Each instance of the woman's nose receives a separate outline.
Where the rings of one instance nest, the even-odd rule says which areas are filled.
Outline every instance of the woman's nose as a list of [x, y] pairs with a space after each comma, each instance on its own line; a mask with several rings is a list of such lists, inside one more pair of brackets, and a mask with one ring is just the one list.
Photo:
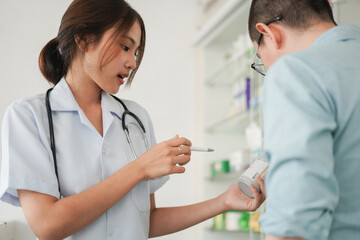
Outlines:
[[136, 67], [136, 56], [132, 56], [134, 57], [130, 57], [126, 63], [126, 67], [129, 69], [135, 69]]

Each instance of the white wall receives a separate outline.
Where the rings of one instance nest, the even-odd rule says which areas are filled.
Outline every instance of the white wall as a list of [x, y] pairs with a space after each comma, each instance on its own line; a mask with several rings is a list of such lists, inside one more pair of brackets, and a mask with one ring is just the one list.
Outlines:
[[333, 10], [335, 19], [339, 25], [342, 24], [356, 24], [360, 26], [360, 18], [358, 12], [359, 14], [360, 8], [360, 1], [358, 0], [339, 0], [334, 6]]
[[[196, 0], [129, 0], [128, 2], [142, 15], [147, 29], [147, 47], [144, 60], [130, 91], [125, 90], [118, 95], [134, 99], [145, 107], [151, 114], [158, 142], [172, 137], [177, 133], [190, 139], [196, 146], [196, 134], [195, 123], [196, 117], [195, 104], [196, 100], [195, 53], [192, 44], [195, 32]], [[170, 181], [156, 193], [157, 206], [173, 206], [193, 203], [199, 199], [200, 195], [197, 195], [197, 173], [200, 166], [197, 154], [193, 154], [192, 162], [187, 167], [185, 175], [172, 176]], [[188, 239], [197, 239], [197, 233], [196, 228], [191, 228], [187, 230], [157, 239], [181, 240]]]
[[[143, 16], [147, 29], [147, 46], [144, 59], [130, 90], [121, 90], [118, 96], [135, 100], [145, 107], [151, 115], [154, 124], [157, 140], [161, 141], [173, 137], [176, 133], [189, 138], [196, 144], [195, 124], [196, 114], [194, 105], [196, 90], [194, 53], [191, 42], [194, 37], [196, 1], [192, 0], [130, 0], [129, 3]], [[56, 36], [62, 15], [71, 1], [67, 0], [34, 0], [30, 1], [24, 0], [12, 1], [0, 0], [0, 68], [1, 72], [0, 83], [0, 114], [1, 120], [7, 106], [16, 99], [45, 91], [49, 86], [41, 75], [37, 65], [38, 54], [42, 48], [48, 41]], [[193, 158], [193, 162], [188, 165], [186, 173], [180, 176], [175, 176], [155, 195], [158, 207], [188, 204], [197, 201], [197, 180], [196, 173], [200, 165], [196, 162], [196, 153]], [[16, 208], [4, 203], [0, 203], [0, 221], [17, 222], [14, 226], [16, 240], [23, 240], [34, 239], [20, 208]], [[196, 239], [197, 232], [195, 227], [166, 237], [158, 239]]]
[[[37, 93], [45, 91], [49, 86], [42, 78], [37, 66], [37, 58], [42, 47], [47, 41], [56, 36], [62, 13], [66, 8], [70, 1], [50, 1], [44, 0], [28, 1], [24, 0], [20, 1], [12, 1], [0, 0], [0, 66], [1, 74], [0, 81], [1, 85], [0, 92], [0, 116], [2, 120], [6, 106], [16, 99]], [[25, 239], [23, 240], [34, 239], [32, 232], [27, 226], [26, 221], [20, 208], [16, 208], [4, 203], [0, 203], [0, 221], [5, 221], [9, 222], [9, 226], [14, 228], [15, 236], [16, 240]]]

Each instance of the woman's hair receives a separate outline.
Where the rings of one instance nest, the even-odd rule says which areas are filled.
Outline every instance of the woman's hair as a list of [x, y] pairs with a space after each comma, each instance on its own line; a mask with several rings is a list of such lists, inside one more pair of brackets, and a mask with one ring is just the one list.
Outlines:
[[[74, 59], [77, 52], [78, 46], [75, 40], [85, 42], [86, 46], [90, 44], [97, 44], [106, 31], [114, 27], [115, 31], [113, 37], [114, 41], [107, 45], [107, 50], [129, 31], [135, 22], [138, 22], [141, 28], [141, 34], [140, 45], [137, 53], [136, 64], [136, 68], [132, 70], [127, 82], [127, 86], [130, 86], [133, 78], [141, 62], [144, 53], [145, 43], [145, 28], [144, 23], [140, 15], [127, 3], [123, 0], [74, 0], [68, 8], [63, 16], [57, 37], [48, 42], [41, 52], [39, 58], [39, 67], [44, 77], [51, 83], [56, 85], [67, 72], [70, 65]], [[104, 58], [103, 56], [101, 67], [104, 63]]]
[[303, 30], [307, 28], [316, 21], [332, 22], [336, 24], [334, 20], [332, 10], [328, 0], [253, 0], [251, 5], [248, 26], [250, 37], [252, 41], [256, 41], [259, 39], [260, 35], [256, 28], [256, 23], [265, 23], [277, 17], [281, 16], [281, 23], [291, 28], [299, 29]]

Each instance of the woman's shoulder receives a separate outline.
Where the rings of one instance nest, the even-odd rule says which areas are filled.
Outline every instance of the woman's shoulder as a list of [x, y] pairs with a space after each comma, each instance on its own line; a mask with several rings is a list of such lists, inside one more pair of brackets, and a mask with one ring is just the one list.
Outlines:
[[121, 99], [128, 108], [132, 111], [146, 111], [144, 107], [137, 102], [132, 100], [126, 99]]
[[129, 110], [135, 114], [141, 119], [144, 121], [151, 121], [151, 119], [150, 115], [146, 109], [146, 108], [142, 106], [142, 105], [135, 101], [127, 99], [121, 99]]
[[17, 112], [21, 111], [34, 112], [42, 111], [45, 107], [45, 94], [43, 93], [31, 96], [24, 97], [16, 100], [9, 104], [6, 110], [6, 112]]
[[103, 92], [103, 100], [111, 112], [112, 111], [113, 111], [118, 114], [120, 118], [124, 109], [121, 105], [118, 100], [119, 100], [125, 105], [127, 109], [139, 117], [144, 119], [145, 118], [149, 118], [149, 115], [145, 108], [137, 102], [132, 100], [126, 99], [113, 95]]
[[149, 114], [145, 107], [142, 106], [142, 105], [135, 101], [126, 99], [122, 99], [122, 100], [128, 108], [128, 109], [136, 114], [145, 115], [143, 116], [149, 117]]

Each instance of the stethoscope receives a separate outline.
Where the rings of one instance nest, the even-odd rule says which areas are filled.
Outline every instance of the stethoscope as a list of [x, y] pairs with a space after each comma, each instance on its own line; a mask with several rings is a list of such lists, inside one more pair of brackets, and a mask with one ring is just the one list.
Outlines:
[[[128, 109], [122, 100], [113, 95], [110, 95], [121, 104], [124, 109], [124, 111], [122, 115], [122, 127], [125, 133], [126, 137], [131, 149], [134, 159], [137, 159], [137, 155], [135, 151], [133, 143], [130, 137], [129, 132], [128, 125], [125, 124], [125, 120], [127, 115], [129, 115], [133, 117], [141, 128], [142, 130], [142, 135], [145, 145], [146, 150], [150, 149], [149, 148], [147, 139], [146, 135], [146, 131], [144, 126], [140, 119], [132, 112], [128, 110]], [[52, 111], [50, 103], [50, 98], [49, 100], [50, 92], [54, 89], [52, 88], [51, 88], [47, 90], [45, 100], [46, 106], [49, 125], [50, 137], [50, 143], [53, 157], [54, 165], [55, 172], [58, 183], [58, 188], [60, 195], [61, 195], [59, 178], [57, 166], [56, 149], [53, 122], [52, 115]], [[133, 123], [128, 123], [131, 124]]]

